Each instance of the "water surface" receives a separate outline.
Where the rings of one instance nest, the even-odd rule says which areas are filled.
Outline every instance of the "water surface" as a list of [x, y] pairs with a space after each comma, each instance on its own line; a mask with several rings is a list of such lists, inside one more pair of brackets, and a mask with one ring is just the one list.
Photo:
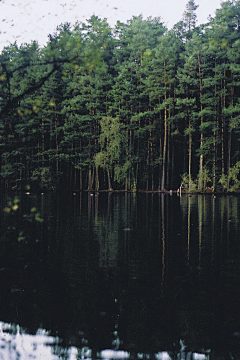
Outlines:
[[[28, 222], [31, 236], [23, 241], [14, 241], [15, 234], [10, 228], [7, 235], [1, 235], [2, 251], [0, 255], [0, 320], [6, 323], [18, 325], [30, 334], [36, 334], [39, 329], [45, 329], [58, 338], [58, 345], [64, 348], [91, 349], [91, 356], [98, 356], [100, 351], [107, 349], [120, 349], [133, 356], [140, 354], [156, 355], [166, 351], [172, 354], [179, 353], [182, 341], [187, 345], [186, 351], [205, 353], [208, 349], [221, 353], [238, 351], [240, 334], [240, 259], [239, 222], [240, 200], [239, 196], [185, 195], [181, 197], [158, 194], [106, 194], [71, 193], [61, 194], [49, 193], [22, 195], [20, 211], [28, 212], [34, 205], [40, 212], [45, 222], [36, 224]], [[2, 219], [2, 228], [6, 233], [6, 224], [10, 220], [4, 215]], [[77, 357], [83, 356], [79, 350]]]

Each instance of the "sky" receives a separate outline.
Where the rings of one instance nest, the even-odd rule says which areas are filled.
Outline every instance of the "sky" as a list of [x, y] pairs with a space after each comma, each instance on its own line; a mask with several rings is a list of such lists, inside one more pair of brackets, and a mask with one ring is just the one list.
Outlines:
[[[173, 25], [180, 21], [188, 0], [0, 0], [0, 51], [7, 45], [17, 41], [18, 45], [36, 40], [41, 46], [47, 42], [48, 34], [53, 34], [57, 26], [66, 22], [73, 24], [77, 21], [86, 22], [92, 15], [96, 15], [102, 18], [107, 18], [109, 25], [114, 26], [118, 20], [126, 23], [133, 16], [142, 15], [145, 20], [148, 16], [156, 17], [160, 17], [169, 30]], [[215, 16], [215, 10], [221, 7], [221, 0], [195, 0], [195, 4], [200, 6], [196, 12], [199, 25], [206, 22], [209, 15]]]

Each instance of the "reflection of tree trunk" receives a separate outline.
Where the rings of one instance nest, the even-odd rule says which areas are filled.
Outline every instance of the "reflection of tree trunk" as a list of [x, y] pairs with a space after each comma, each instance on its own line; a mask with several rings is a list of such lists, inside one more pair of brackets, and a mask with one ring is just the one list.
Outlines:
[[188, 259], [189, 261], [190, 253], [190, 241], [191, 225], [191, 199], [192, 198], [188, 197]]
[[[212, 256], [211, 260], [213, 264], [214, 263], [215, 249], [215, 205], [216, 205], [215, 201], [215, 197], [212, 197], [212, 213], [211, 211], [212, 215], [212, 236], [211, 234], [212, 238]], [[219, 224], [218, 225], [219, 227]]]
[[165, 196], [164, 194], [161, 194], [161, 207], [162, 225], [162, 272], [161, 285], [165, 284], [164, 283], [165, 271], [165, 211], [164, 213], [165, 208], [164, 204]]
[[[92, 210], [92, 204], [93, 206], [92, 202], [92, 198], [91, 194], [88, 194], [88, 218], [90, 221]], [[90, 222], [89, 223], [90, 225]]]
[[204, 196], [200, 195], [198, 197], [198, 213], [199, 231], [199, 267], [201, 267], [201, 258], [202, 240], [202, 235], [203, 217], [203, 197]]
[[94, 198], [95, 198], [95, 216], [97, 219], [98, 211], [98, 198], [99, 198], [97, 194], [96, 194]]

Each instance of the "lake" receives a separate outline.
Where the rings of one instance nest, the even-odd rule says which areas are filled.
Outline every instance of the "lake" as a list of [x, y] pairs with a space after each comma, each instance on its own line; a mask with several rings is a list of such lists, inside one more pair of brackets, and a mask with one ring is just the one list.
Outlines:
[[[69, 193], [59, 194], [51, 192], [44, 194], [20, 194], [19, 209], [13, 213], [1, 215], [0, 293], [0, 354], [6, 360], [18, 353], [22, 359], [30, 359], [32, 355], [37, 359], [124, 358], [191, 359], [205, 359], [234, 356], [240, 352], [240, 197], [236, 195], [178, 195], [139, 193], [135, 194], [115, 193]], [[22, 222], [21, 212], [30, 213], [35, 206], [45, 221], [36, 223], [32, 218], [27, 219], [28, 235], [17, 241]], [[1, 200], [2, 210], [7, 202], [6, 193]]]

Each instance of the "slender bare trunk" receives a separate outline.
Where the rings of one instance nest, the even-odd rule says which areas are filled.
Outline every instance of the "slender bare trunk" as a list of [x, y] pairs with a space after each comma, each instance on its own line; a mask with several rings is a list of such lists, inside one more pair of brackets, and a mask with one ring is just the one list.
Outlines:
[[[161, 190], [163, 191], [165, 188], [165, 174], [166, 168], [165, 170], [166, 164], [166, 159], [167, 141], [167, 108], [165, 105], [164, 114], [164, 135], [163, 148], [163, 152], [162, 169], [162, 175]], [[166, 95], [166, 91], [165, 93], [165, 102], [167, 98]]]
[[99, 170], [98, 166], [96, 166], [96, 170], [95, 183], [95, 187], [96, 191], [99, 191]]
[[[200, 111], [204, 110], [203, 109], [202, 99], [203, 93], [202, 79], [201, 70], [201, 59], [199, 54], [198, 59], [199, 76], [200, 90]], [[203, 183], [202, 179], [203, 169], [203, 154], [201, 151], [200, 155], [199, 168], [199, 177], [198, 190], [201, 192], [203, 189]], [[203, 133], [201, 130], [200, 141], [200, 147], [202, 150], [204, 139]], [[201, 116], [201, 126], [203, 123], [203, 116]]]
[[[225, 171], [225, 161], [224, 156], [225, 158], [224, 149], [224, 132], [225, 122], [224, 115], [222, 116], [221, 133], [221, 144], [222, 166], [222, 175], [224, 175]], [[221, 84], [221, 88], [225, 89], [224, 90], [223, 94], [221, 96], [221, 110], [225, 108], [226, 106], [226, 102], [225, 93], [226, 83], [225, 78]], [[224, 78], [226, 75], [226, 70], [224, 70]]]
[[108, 183], [108, 190], [110, 191], [114, 190], [112, 189], [111, 180], [110, 171], [111, 170], [107, 169]]
[[[189, 183], [189, 189], [190, 189], [191, 173], [192, 156], [192, 134], [190, 130], [189, 133], [189, 152], [188, 161], [189, 159], [188, 163], [188, 167]], [[190, 118], [189, 116], [189, 129], [191, 129], [191, 125]]]
[[92, 189], [92, 170], [90, 165], [89, 164], [88, 171], [88, 191], [91, 191]]
[[55, 116], [55, 139], [56, 155], [56, 170], [57, 174], [59, 170], [59, 165], [58, 152], [59, 148], [58, 141], [57, 124], [57, 116]]

